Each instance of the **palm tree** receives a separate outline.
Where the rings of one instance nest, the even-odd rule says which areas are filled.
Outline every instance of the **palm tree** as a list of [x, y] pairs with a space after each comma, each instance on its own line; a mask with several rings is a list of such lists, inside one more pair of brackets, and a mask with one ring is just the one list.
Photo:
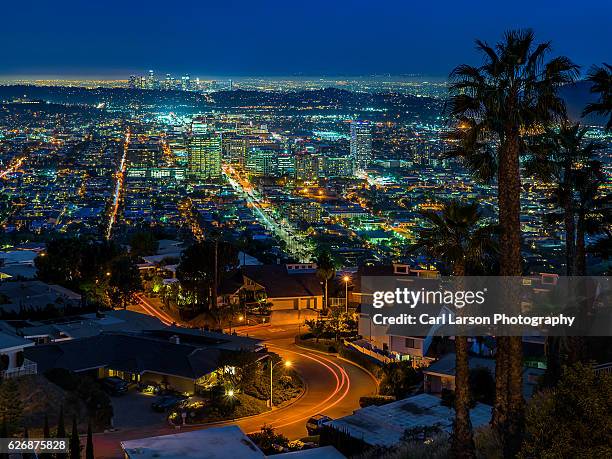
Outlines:
[[[498, 207], [500, 231], [500, 276], [522, 276], [520, 209], [520, 193], [521, 185], [519, 159], [526, 148], [526, 137], [562, 117], [566, 108], [557, 93], [558, 86], [575, 81], [579, 69], [567, 57], [557, 57], [543, 62], [550, 49], [550, 42], [535, 45], [533, 32], [529, 30], [516, 30], [505, 33], [503, 40], [493, 47], [482, 41], [476, 41], [477, 48], [484, 56], [485, 62], [479, 67], [460, 65], [451, 72], [450, 99], [447, 108], [456, 127], [449, 136], [456, 143], [449, 155], [463, 160], [477, 178], [489, 181], [496, 177], [498, 189]], [[502, 338], [498, 339], [498, 352], [496, 366], [496, 397], [492, 421], [504, 440], [507, 455], [512, 455], [518, 451], [524, 420], [524, 401], [522, 395], [522, 337]], [[509, 293], [506, 303], [515, 307], [519, 305], [517, 296]]]
[[579, 123], [573, 124], [564, 121], [558, 130], [547, 127], [542, 135], [538, 136], [530, 147], [530, 153], [525, 164], [526, 172], [545, 182], [556, 184], [555, 202], [556, 206], [562, 209], [566, 244], [565, 243], [566, 275], [572, 276], [577, 274], [576, 269], [577, 260], [576, 255], [576, 216], [577, 210], [581, 205], [580, 200], [576, 203], [576, 188], [579, 172], [585, 161], [590, 161], [594, 154], [601, 146], [593, 141], [585, 142], [585, 137], [589, 128], [581, 127]]
[[[486, 265], [489, 258], [496, 253], [496, 245], [492, 236], [496, 229], [490, 225], [483, 225], [477, 203], [462, 203], [457, 200], [445, 204], [441, 214], [430, 211], [421, 213], [431, 226], [418, 234], [416, 247], [424, 249], [430, 257], [437, 259], [449, 267], [455, 277], [473, 273], [467, 271], [477, 269]], [[456, 353], [455, 416], [453, 443], [454, 457], [469, 458], [476, 457], [471, 422], [469, 413], [470, 397], [469, 378], [468, 341], [466, 336], [455, 336]]]
[[589, 158], [578, 170], [576, 179], [577, 203], [576, 244], [576, 276], [587, 276], [586, 259], [586, 234], [605, 234], [611, 222], [610, 196], [601, 194], [602, 187], [606, 182], [606, 177], [600, 161]]
[[319, 251], [319, 252], [315, 260], [314, 260], [317, 265], [316, 275], [324, 282], [324, 308], [327, 312], [328, 306], [328, 281], [334, 277], [336, 273], [336, 263], [329, 251], [323, 249]]
[[606, 126], [606, 130], [612, 130], [612, 66], [608, 64], [604, 63], [602, 67], [597, 66], [593, 66], [588, 73], [588, 79], [592, 84], [590, 91], [599, 94], [599, 102], [589, 103], [583, 112], [583, 116], [592, 113], [596, 113], [602, 116], [609, 116]]

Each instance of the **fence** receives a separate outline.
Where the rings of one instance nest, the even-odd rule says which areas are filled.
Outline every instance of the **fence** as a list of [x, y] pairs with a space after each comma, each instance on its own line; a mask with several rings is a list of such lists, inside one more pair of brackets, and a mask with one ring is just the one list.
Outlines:
[[0, 372], [0, 379], [8, 379], [28, 375], [37, 374], [37, 363], [33, 362], [26, 359], [25, 358], [24, 363], [21, 367], [11, 368], [13, 369], [4, 370]]

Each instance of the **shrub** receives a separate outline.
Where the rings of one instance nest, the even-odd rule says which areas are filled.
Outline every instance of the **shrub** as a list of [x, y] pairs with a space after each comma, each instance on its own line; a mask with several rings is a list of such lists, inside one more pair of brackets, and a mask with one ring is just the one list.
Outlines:
[[395, 396], [381, 395], [376, 395], [374, 396], [364, 396], [360, 398], [359, 403], [361, 408], [369, 406], [381, 406], [392, 402], [396, 400]]
[[526, 410], [526, 433], [520, 456], [524, 458], [539, 457], [612, 457], [612, 416], [612, 376], [607, 374], [595, 375], [592, 369], [580, 364], [564, 369], [557, 387], [540, 393], [533, 397]]
[[269, 455], [281, 452], [288, 447], [289, 441], [284, 435], [276, 433], [273, 427], [264, 425], [259, 432], [252, 433], [247, 436], [258, 446], [265, 455]]

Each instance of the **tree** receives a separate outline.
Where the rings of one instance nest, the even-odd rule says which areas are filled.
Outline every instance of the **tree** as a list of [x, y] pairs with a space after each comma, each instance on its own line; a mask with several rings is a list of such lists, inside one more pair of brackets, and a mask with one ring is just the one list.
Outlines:
[[9, 437], [21, 428], [23, 417], [23, 408], [22, 399], [19, 393], [19, 387], [15, 379], [5, 379], [0, 385], [0, 416], [5, 421]]
[[69, 455], [70, 459], [80, 459], [80, 441], [78, 433], [78, 429], [76, 417], [77, 416], [73, 416], [72, 429], [71, 435], [69, 441]]
[[37, 271], [38, 278], [46, 282], [55, 283], [73, 288], [81, 278], [82, 274], [81, 270], [83, 266], [81, 254], [84, 248], [84, 242], [77, 238], [55, 238], [48, 242], [46, 246], [46, 250], [38, 255], [34, 261]]
[[328, 321], [324, 321], [324, 325], [334, 337], [335, 341], [339, 341], [340, 335], [344, 333], [354, 332], [357, 328], [357, 324], [350, 313], [345, 313], [345, 307], [331, 307]]
[[411, 362], [405, 361], [386, 363], [381, 370], [380, 395], [392, 395], [399, 399], [405, 398], [412, 393], [415, 388], [422, 380], [421, 376], [412, 366]]
[[212, 293], [216, 291], [216, 283], [238, 266], [237, 252], [234, 246], [224, 241], [212, 240], [197, 242], [187, 248], [183, 253], [176, 271], [177, 276], [185, 293], [192, 312], [201, 309], [206, 311], [216, 306], [216, 296]]
[[274, 454], [279, 452], [288, 445], [288, 439], [284, 435], [276, 433], [274, 428], [264, 424], [261, 428], [260, 432], [256, 432], [248, 435], [251, 440], [255, 443], [264, 454], [269, 455]]
[[491, 405], [494, 403], [495, 393], [495, 382], [490, 370], [485, 367], [477, 367], [469, 370], [469, 384], [471, 397], [472, 401]]
[[[484, 55], [485, 63], [479, 67], [461, 65], [452, 70], [448, 110], [455, 125], [449, 138], [456, 143], [448, 155], [461, 159], [478, 179], [490, 181], [496, 176], [498, 188], [498, 205], [500, 232], [500, 276], [522, 276], [520, 209], [520, 192], [521, 186], [519, 159], [526, 149], [526, 137], [565, 116], [565, 106], [556, 91], [560, 86], [575, 81], [579, 69], [567, 57], [557, 57], [545, 62], [545, 58], [552, 48], [549, 42], [535, 44], [532, 30], [507, 31], [502, 41], [493, 47], [482, 41], [476, 41], [477, 49]], [[496, 369], [496, 400], [492, 421], [504, 440], [505, 455], [511, 456], [518, 452], [524, 417], [524, 401], [522, 395], [522, 337], [500, 338], [498, 342]], [[518, 293], [511, 293], [506, 301], [508, 307], [515, 311], [519, 304]]]
[[612, 375], [603, 373], [597, 376], [590, 367], [579, 363], [569, 367], [565, 367], [561, 378], [557, 387], [537, 394], [531, 399], [526, 412], [526, 435], [519, 458], [545, 457], [612, 457], [612, 419], [610, 415], [612, 408]]
[[558, 208], [562, 209], [565, 235], [566, 269], [566, 276], [578, 275], [577, 270], [577, 234], [576, 220], [578, 209], [585, 205], [580, 199], [576, 200], [578, 179], [585, 163], [592, 161], [594, 153], [602, 146], [594, 141], [587, 142], [585, 137], [588, 132], [588, 128], [581, 127], [578, 123], [574, 124], [564, 121], [558, 129], [547, 127], [542, 134], [536, 137], [530, 148], [530, 152], [525, 163], [527, 173], [545, 182], [551, 183], [556, 186], [555, 203]]
[[151, 232], [145, 231], [140, 231], [133, 234], [129, 242], [131, 250], [130, 249], [130, 254], [134, 256], [139, 257], [148, 256], [156, 254], [159, 246], [159, 243], [156, 238]]
[[586, 252], [586, 234], [596, 235], [604, 235], [612, 222], [612, 215], [609, 196], [602, 193], [604, 187], [606, 183], [606, 176], [601, 162], [589, 156], [584, 158], [583, 163], [576, 174], [576, 189], [578, 197], [577, 201], [576, 246], [576, 276], [587, 276]]
[[43, 437], [46, 438], [51, 438], [50, 433], [48, 418], [47, 414], [45, 413], [44, 417], [43, 432]]
[[85, 459], [94, 459], [94, 451], [93, 438], [92, 431], [91, 422], [88, 422], [87, 438], [86, 449]]
[[[63, 406], [61, 406], [58, 418], [58, 421], [56, 433], [56, 438], [61, 439], [65, 439], [66, 437]], [[56, 459], [63, 459], [67, 458], [67, 454], [62, 452], [55, 454]]]
[[139, 292], [143, 288], [139, 270], [132, 258], [127, 255], [123, 255], [113, 260], [110, 266], [108, 285], [108, 293], [111, 300], [122, 307], [125, 308], [135, 293]]
[[[495, 232], [495, 227], [483, 224], [477, 203], [462, 203], [458, 201], [452, 201], [445, 204], [441, 213], [428, 211], [421, 213], [431, 227], [420, 232], [417, 239], [416, 247], [425, 249], [429, 256], [442, 262], [451, 269], [453, 276], [467, 276], [468, 268], [473, 270], [484, 265], [497, 254], [497, 246], [492, 236]], [[475, 450], [471, 422], [469, 413], [470, 405], [468, 342], [466, 336], [455, 336], [456, 358], [455, 415], [453, 442], [453, 450], [456, 457], [475, 457]]]
[[314, 261], [317, 265], [316, 273], [317, 277], [323, 281], [324, 285], [324, 309], [327, 310], [328, 308], [328, 281], [334, 278], [336, 271], [336, 263], [329, 251], [325, 250], [320, 250]]
[[606, 126], [606, 130], [612, 130], [612, 66], [608, 64], [604, 63], [602, 67], [594, 66], [589, 70], [588, 79], [592, 84], [590, 89], [591, 93], [599, 93], [599, 101], [587, 104], [582, 116], [592, 113], [596, 113], [602, 116], [609, 116]]
[[[44, 419], [43, 428], [43, 432], [42, 437], [46, 439], [50, 439], [52, 437], [51, 436], [48, 419], [48, 416], [45, 412]], [[49, 453], [42, 453], [38, 456], [42, 459], [46, 459], [51, 457], [53, 456]]]
[[310, 331], [314, 336], [317, 343], [325, 331], [325, 322], [320, 319], [310, 319], [305, 321], [305, 325], [309, 328]]

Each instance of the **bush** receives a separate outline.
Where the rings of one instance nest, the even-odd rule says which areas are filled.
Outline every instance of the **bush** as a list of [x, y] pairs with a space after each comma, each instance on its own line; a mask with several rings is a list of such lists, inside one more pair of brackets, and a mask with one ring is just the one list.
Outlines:
[[96, 428], [104, 428], [110, 425], [110, 421], [113, 415], [113, 411], [112, 404], [109, 397], [101, 388], [93, 378], [86, 376], [82, 376], [78, 374], [62, 368], [54, 368], [46, 371], [44, 375], [47, 379], [67, 392], [67, 399], [79, 400], [85, 403], [89, 417]]
[[264, 425], [259, 432], [248, 434], [249, 438], [256, 444], [265, 455], [269, 455], [282, 452], [288, 447], [289, 441], [284, 435], [276, 433], [273, 427]]
[[323, 339], [319, 339], [318, 342], [314, 339], [308, 338], [310, 339], [296, 339], [296, 343], [301, 346], [318, 351], [322, 352], [331, 353], [337, 353], [339, 347], [342, 345], [334, 340]]
[[360, 398], [359, 403], [361, 408], [369, 406], [381, 406], [392, 402], [396, 400], [395, 396], [381, 395], [376, 395], [374, 396], [364, 396]]
[[75, 373], [63, 368], [53, 368], [46, 371], [44, 375], [48, 380], [57, 385], [63, 389], [67, 391], [72, 391], [76, 390], [79, 384], [79, 379]]
[[380, 393], [384, 395], [394, 395], [397, 399], [405, 398], [413, 392], [422, 381], [422, 373], [414, 369], [409, 361], [398, 361], [385, 364], [382, 369], [381, 374]]
[[526, 412], [526, 433], [520, 456], [524, 458], [539, 457], [612, 457], [612, 382], [612, 375], [607, 374], [595, 375], [592, 369], [581, 364], [577, 364], [564, 370], [558, 385], [553, 389], [539, 393], [530, 400]]

